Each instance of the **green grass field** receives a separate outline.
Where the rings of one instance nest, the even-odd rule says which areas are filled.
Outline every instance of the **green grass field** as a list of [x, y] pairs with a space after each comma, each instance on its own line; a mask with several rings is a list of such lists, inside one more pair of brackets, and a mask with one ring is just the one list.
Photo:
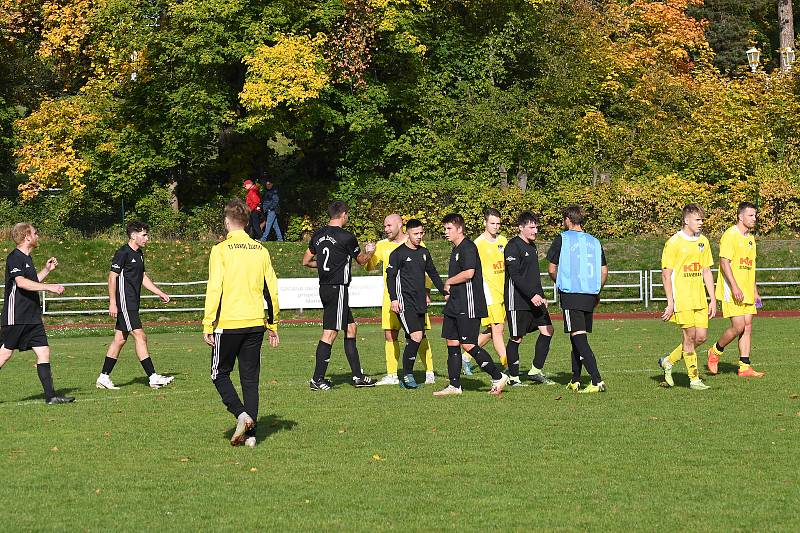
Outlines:
[[[235, 420], [224, 409], [209, 379], [210, 353], [197, 332], [186, 330], [150, 334], [151, 350], [158, 371], [177, 376], [173, 386], [159, 390], [149, 389], [131, 347], [127, 347], [112, 376], [122, 390], [104, 392], [93, 387], [110, 336], [86, 337], [75, 331], [52, 332], [56, 388], [79, 398], [75, 405], [44, 406], [30, 353], [17, 354], [0, 372], [0, 419], [4, 431], [0, 446], [0, 530], [37, 530], [335, 530], [610, 530], [795, 531], [800, 517], [800, 459], [797, 453], [800, 405], [795, 329], [798, 320], [767, 318], [756, 321], [753, 359], [766, 378], [749, 381], [735, 377], [736, 348], [729, 348], [719, 376], [707, 377], [711, 391], [690, 392], [682, 362], [676, 368], [676, 388], [662, 389], [655, 359], [675, 346], [679, 335], [672, 326], [645, 320], [597, 321], [592, 339], [609, 392], [599, 395], [577, 395], [564, 390], [569, 370], [567, 339], [558, 330], [546, 368], [562, 385], [507, 390], [500, 399], [487, 395], [489, 380], [485, 375], [465, 379], [462, 397], [433, 399], [434, 385], [408, 392], [395, 387], [356, 390], [350, 387], [340, 341], [335, 348], [328, 375], [338, 384], [330, 393], [312, 393], [306, 388], [319, 331], [316, 327], [283, 327], [280, 349], [264, 348], [258, 448], [232, 448], [227, 440]], [[383, 370], [382, 336], [377, 326], [361, 326], [359, 333], [363, 367], [375, 376]], [[437, 338], [434, 347], [439, 387], [446, 384], [443, 343]], [[713, 320], [710, 337], [714, 339], [726, 322]], [[532, 353], [533, 337], [523, 347], [522, 354]], [[523, 355], [524, 371], [531, 359]]]

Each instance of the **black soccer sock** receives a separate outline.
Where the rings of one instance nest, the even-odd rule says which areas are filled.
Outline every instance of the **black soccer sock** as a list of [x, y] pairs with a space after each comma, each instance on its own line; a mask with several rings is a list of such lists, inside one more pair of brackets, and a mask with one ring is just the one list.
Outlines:
[[468, 352], [475, 360], [481, 369], [492, 377], [493, 381], [501, 378], [502, 374], [492, 360], [488, 352], [476, 345]]
[[404, 349], [403, 356], [403, 372], [405, 376], [412, 373], [420, 343], [417, 342], [409, 338]]
[[101, 373], [103, 374], [110, 375], [117, 361], [118, 360], [107, 356], [106, 355], [103, 365]]
[[715, 341], [714, 347], [715, 351], [719, 354], [722, 355], [724, 351], [724, 348], [721, 347], [718, 341], [716, 343]]
[[579, 382], [580, 380], [582, 365], [579, 353], [575, 345], [574, 337], [570, 335], [570, 341], [572, 346], [571, 351], [571, 357], [572, 375], [571, 382]]
[[149, 378], [152, 374], [156, 374], [152, 360], [149, 356], [144, 359], [140, 361], [140, 363], [146, 374]]
[[344, 340], [344, 346], [345, 354], [349, 364], [351, 371], [353, 377], [362, 378], [363, 374], [361, 366], [355, 338], [346, 338]]
[[588, 338], [586, 334], [573, 335], [572, 337], [574, 344], [573, 344], [581, 358], [582, 363], [586, 368], [592, 379], [592, 384], [596, 385], [602, 381], [598, 368], [595, 356], [588, 342]]
[[461, 353], [460, 346], [447, 346], [448, 352], [447, 362], [449, 382], [451, 386], [459, 388], [461, 387], [460, 381], [460, 377], [462, 365]]
[[549, 352], [552, 336], [545, 335], [540, 333], [536, 342], [533, 363], [533, 367], [539, 370], [542, 370]]
[[332, 349], [331, 345], [320, 340], [317, 347], [315, 356], [316, 362], [313, 376], [313, 380], [317, 382], [321, 381], [325, 376], [330, 358]]
[[751, 364], [749, 355], [746, 357], [740, 357], [741, 364], [742, 363], [748, 365], [750, 365]]
[[50, 363], [38, 363], [36, 366], [38, 376], [42, 385], [46, 401], [48, 401], [55, 396], [55, 393], [53, 385]]
[[508, 370], [509, 375], [515, 377], [519, 377], [519, 353], [520, 343], [509, 339], [506, 346], [506, 351]]

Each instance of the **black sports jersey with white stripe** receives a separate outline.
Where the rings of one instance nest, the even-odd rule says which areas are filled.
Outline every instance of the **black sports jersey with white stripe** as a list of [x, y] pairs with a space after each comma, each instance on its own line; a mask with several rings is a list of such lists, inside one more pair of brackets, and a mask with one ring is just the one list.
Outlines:
[[402, 312], [425, 313], [427, 309], [425, 279], [426, 272], [433, 283], [440, 292], [444, 292], [444, 285], [434, 264], [429, 249], [422, 247], [412, 249], [404, 243], [390, 254], [386, 270], [387, 277], [386, 281], [390, 299], [399, 301]]
[[118, 274], [116, 295], [119, 312], [139, 310], [141, 289], [145, 270], [144, 257], [141, 249], [133, 250], [127, 243], [117, 250], [112, 260], [111, 271]]
[[448, 270], [448, 277], [452, 277], [466, 270], [474, 269], [474, 275], [470, 280], [450, 287], [450, 296], [444, 308], [444, 314], [451, 317], [465, 316], [469, 318], [482, 318], [488, 316], [483, 283], [482, 269], [477, 247], [472, 240], [465, 237], [460, 244], [452, 248]]
[[352, 260], [358, 256], [361, 251], [356, 237], [350, 232], [342, 228], [334, 226], [325, 226], [314, 233], [309, 243], [309, 249], [316, 257], [318, 275], [320, 285], [349, 285], [352, 278], [351, 270]]
[[527, 242], [518, 236], [509, 240], [504, 250], [505, 264], [505, 303], [507, 310], [533, 310], [534, 306], [530, 299], [537, 294], [544, 297], [544, 292], [541, 281], [537, 247], [533, 242]]
[[32, 281], [39, 282], [38, 273], [30, 256], [15, 248], [7, 257], [6, 263], [4, 297], [1, 326], [28, 324], [37, 324], [42, 322], [40, 298], [38, 291], [28, 291], [17, 286], [17, 278], [21, 276]]

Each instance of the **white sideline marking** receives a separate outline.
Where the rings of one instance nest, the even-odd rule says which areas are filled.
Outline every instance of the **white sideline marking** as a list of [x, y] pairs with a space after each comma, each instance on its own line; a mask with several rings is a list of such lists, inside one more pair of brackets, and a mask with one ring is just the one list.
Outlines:
[[[168, 392], [155, 392], [150, 395], [146, 394], [109, 396], [95, 397], [77, 397], [75, 403], [118, 400], [119, 399], [137, 399], [141, 398], [150, 399], [156, 398], [157, 395], [170, 395], [168, 396], [183, 394], [197, 393], [202, 391], [200, 388], [193, 390], [180, 390]], [[37, 399], [13, 403], [12, 402], [0, 404], [0, 408], [19, 407], [24, 407], [32, 405], [44, 405], [44, 399]]]

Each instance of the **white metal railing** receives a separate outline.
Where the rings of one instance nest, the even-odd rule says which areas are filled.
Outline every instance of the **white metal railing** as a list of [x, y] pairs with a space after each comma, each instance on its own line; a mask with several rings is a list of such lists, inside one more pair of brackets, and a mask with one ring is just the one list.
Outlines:
[[[64, 295], [54, 295], [44, 292], [40, 292], [43, 314], [50, 315], [77, 315], [104, 314], [108, 312], [108, 307], [88, 306], [91, 308], [69, 308], [70, 303], [108, 302], [109, 298], [106, 290], [107, 284], [103, 282], [86, 282], [84, 283], [64, 283], [64, 287], [81, 288], [101, 288], [92, 294]], [[648, 271], [626, 270], [625, 271], [609, 271], [609, 280], [604, 289], [607, 295], [610, 290], [613, 294], [603, 299], [607, 302], [642, 302], [647, 306], [649, 291], [653, 286], [648, 287]], [[205, 292], [192, 292], [189, 288], [207, 284], [206, 280], [185, 282], [159, 282], [158, 286], [171, 287], [185, 287], [179, 294], [170, 294], [170, 301], [185, 300], [188, 305], [193, 300], [201, 300], [205, 297]], [[203, 310], [202, 301], [199, 306], [170, 306], [144, 307], [139, 309], [139, 313], [160, 312], [194, 312]], [[551, 301], [557, 301], [557, 290], [547, 273], [542, 273], [542, 284], [546, 294], [552, 294]], [[151, 294], [141, 294], [141, 300], [159, 300], [158, 296]], [[432, 306], [444, 306], [444, 301], [433, 301]]]
[[[635, 303], [640, 301], [647, 308], [651, 303], [666, 301], [661, 280], [661, 270], [633, 270], [609, 271], [608, 281], [604, 288], [603, 302]], [[97, 290], [95, 294], [63, 295], [54, 295], [44, 292], [40, 293], [43, 313], [49, 315], [73, 315], [104, 314], [108, 312], [107, 307], [86, 309], [78, 308], [68, 308], [70, 303], [107, 302], [109, 297], [105, 289], [108, 284], [101, 282], [88, 283], [63, 283], [65, 287], [82, 288], [103, 287], [102, 292]], [[800, 299], [800, 267], [768, 267], [756, 269], [762, 299]], [[161, 306], [139, 309], [139, 313], [160, 312], [194, 312], [203, 310], [202, 304], [191, 306], [192, 300], [202, 300], [205, 296], [205, 292], [191, 292], [191, 288], [206, 285], [207, 280], [184, 282], [159, 282], [160, 286], [182, 288], [180, 293], [170, 295], [171, 301], [185, 300], [187, 305], [179, 306]], [[557, 293], [555, 285], [546, 273], [541, 273], [545, 294], [552, 294], [551, 301], [557, 301]], [[142, 294], [142, 300], [159, 300], [158, 296], [150, 294]], [[434, 301], [431, 305], [438, 306], [445, 305], [443, 301]], [[712, 269], [716, 280], [717, 269]]]
[[[800, 299], [800, 292], [795, 292], [791, 294], [769, 294], [769, 287], [800, 287], [800, 267], [765, 267], [763, 268], [756, 268], [757, 280], [757, 284], [759, 288], [759, 293], [762, 300], [773, 299]], [[661, 274], [661, 270], [652, 269], [647, 271], [648, 279], [648, 287], [647, 296], [650, 300], [645, 302], [646, 307], [650, 302], [659, 301], [666, 301], [666, 297], [663, 293], [663, 286]], [[777, 280], [765, 279], [759, 279], [758, 274], [770, 272], [779, 273], [797, 273], [796, 279]], [[718, 269], [711, 269], [714, 275], [715, 283]], [[768, 289], [766, 291], [762, 290], [764, 288]]]
[[[108, 301], [109, 297], [107, 293], [101, 295], [65, 296], [59, 295], [55, 296], [45, 292], [40, 292], [43, 314], [52, 315], [95, 314], [104, 314], [108, 312], [108, 308], [99, 309], [53, 310], [48, 309], [48, 303], [79, 301]], [[202, 311], [204, 307], [156, 307], [154, 308], [140, 308], [138, 313], [157, 312], [185, 312]], [[159, 282], [159, 286], [183, 287], [188, 286], [206, 285], [207, 281], [192, 281], [190, 282]], [[205, 292], [196, 294], [170, 294], [170, 300], [189, 299], [200, 299], [205, 297]], [[99, 283], [67, 283], [61, 284], [65, 287], [107, 287], [107, 283], [97, 282]], [[140, 298], [150, 300], [160, 300], [158, 296], [151, 294], [142, 294]]]

